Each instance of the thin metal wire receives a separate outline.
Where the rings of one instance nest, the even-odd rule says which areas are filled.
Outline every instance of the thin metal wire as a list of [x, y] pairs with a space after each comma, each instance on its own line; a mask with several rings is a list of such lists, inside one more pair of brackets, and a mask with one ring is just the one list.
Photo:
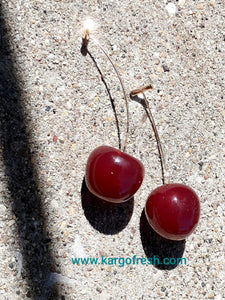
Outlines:
[[106, 56], [110, 62], [113, 67], [120, 82], [122, 89], [125, 101], [126, 107], [127, 120], [126, 125], [126, 131], [125, 135], [124, 144], [122, 150], [123, 151], [125, 152], [127, 144], [128, 137], [129, 131], [129, 113], [128, 102], [124, 86], [122, 80], [122, 79], [119, 73], [111, 59], [99, 42], [94, 38], [90, 35], [89, 37], [101, 50]]
[[[130, 98], [134, 100], [136, 98], [137, 98], [139, 103], [142, 104], [142, 105], [151, 124], [155, 137], [157, 144], [158, 152], [161, 166], [162, 176], [162, 180], [163, 184], [168, 183], [169, 183], [169, 178], [165, 178], [165, 174], [167, 174], [166, 167], [165, 159], [164, 156], [162, 146], [158, 132], [157, 128], [156, 127], [154, 119], [150, 109], [149, 104], [145, 95], [144, 92], [152, 89], [153, 88], [151, 84], [148, 85], [134, 90], [133, 89], [130, 93]], [[142, 93], [144, 100], [136, 96], [140, 93]]]
[[145, 110], [148, 117], [152, 126], [154, 133], [157, 144], [157, 145], [159, 156], [161, 166], [162, 174], [162, 181], [164, 185], [165, 183], [165, 172], [166, 168], [164, 156], [161, 142], [159, 136], [158, 131], [155, 124], [154, 119], [152, 114], [146, 97], [144, 93], [144, 92], [142, 93], [144, 98]]
[[120, 128], [117, 114], [116, 109], [114, 103], [114, 99], [113, 99], [109, 88], [105, 80], [102, 72], [97, 63], [95, 59], [92, 55], [88, 49], [87, 52], [91, 58], [95, 65], [101, 77], [101, 79], [103, 83], [104, 84], [108, 94], [111, 104], [115, 118], [116, 125], [117, 129], [118, 138], [119, 146], [119, 150], [121, 150], [121, 139]]

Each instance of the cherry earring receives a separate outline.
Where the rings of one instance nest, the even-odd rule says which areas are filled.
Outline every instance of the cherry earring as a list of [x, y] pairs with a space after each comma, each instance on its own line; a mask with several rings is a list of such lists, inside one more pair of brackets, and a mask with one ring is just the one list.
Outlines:
[[116, 203], [120, 203], [129, 200], [137, 191], [140, 187], [142, 183], [144, 176], [144, 166], [140, 161], [133, 157], [119, 150], [112, 147], [106, 146], [100, 146], [93, 151], [90, 155], [87, 162], [86, 169], [85, 178], [88, 189], [95, 195], [100, 198], [107, 201]]
[[127, 124], [126, 135], [123, 150], [104, 145], [93, 150], [88, 159], [87, 162], [85, 174], [85, 178], [86, 184], [91, 193], [100, 198], [108, 202], [119, 203], [129, 200], [137, 191], [141, 186], [144, 176], [144, 166], [139, 160], [131, 156], [125, 152], [129, 129], [129, 119], [128, 102], [122, 80], [115, 66], [110, 58], [99, 42], [90, 35], [90, 29], [86, 27], [83, 34], [81, 52], [85, 56], [90, 54], [87, 47], [91, 39], [97, 47], [98, 46], [110, 62], [113, 67], [120, 82], [126, 104], [127, 111]]
[[150, 89], [149, 86], [131, 91], [130, 98], [133, 99], [140, 93], [142, 93], [144, 100], [142, 104], [153, 129], [157, 143], [162, 170], [162, 179], [163, 185], [152, 191], [148, 197], [145, 206], [145, 212], [147, 220], [153, 229], [160, 235], [165, 238], [172, 240], [183, 240], [193, 232], [198, 224], [200, 213], [200, 203], [197, 195], [193, 189], [183, 184], [177, 183], [165, 183], [165, 162], [161, 144], [156, 126], [152, 115], [144, 92]]

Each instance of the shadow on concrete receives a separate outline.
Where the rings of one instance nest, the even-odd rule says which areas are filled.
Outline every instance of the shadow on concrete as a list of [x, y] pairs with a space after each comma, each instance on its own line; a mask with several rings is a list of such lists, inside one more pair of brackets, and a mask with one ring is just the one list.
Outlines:
[[115, 234], [121, 231], [126, 227], [130, 220], [133, 212], [134, 204], [134, 198], [122, 203], [110, 203], [102, 200], [92, 194], [88, 189], [86, 185], [85, 179], [83, 179], [82, 187], [81, 190], [81, 194], [82, 206], [85, 215], [90, 224], [97, 230], [102, 233], [106, 234], [111, 235]]
[[0, 104], [0, 145], [2, 149], [4, 164], [8, 182], [8, 186], [11, 196], [12, 210], [16, 217], [20, 249], [23, 259], [23, 263], [22, 278], [26, 279], [28, 288], [27, 297], [33, 299], [56, 299], [57, 292], [56, 288], [50, 290], [46, 285], [50, 270], [54, 270], [54, 260], [51, 254], [49, 247], [50, 240], [47, 235], [45, 228], [41, 199], [34, 167], [31, 160], [31, 153], [29, 145], [29, 138], [24, 118], [22, 90], [20, 86], [21, 80], [16, 73], [14, 52], [10, 50], [10, 41], [9, 30], [4, 20], [4, 14], [2, 4], [0, 7]]
[[[140, 231], [141, 239], [144, 251], [147, 257], [147, 258], [151, 258], [154, 266], [155, 267], [162, 270], [171, 270], [175, 268], [179, 265], [179, 261], [177, 264], [177, 258], [182, 258], [185, 248], [185, 240], [179, 241], [174, 241], [166, 239], [157, 234], [151, 227], [148, 222], [146, 217], [144, 209], [143, 209], [140, 221]], [[183, 258], [182, 263], [183, 265], [185, 258]], [[170, 263], [169, 259], [172, 259]], [[181, 265], [181, 260], [180, 263]]]

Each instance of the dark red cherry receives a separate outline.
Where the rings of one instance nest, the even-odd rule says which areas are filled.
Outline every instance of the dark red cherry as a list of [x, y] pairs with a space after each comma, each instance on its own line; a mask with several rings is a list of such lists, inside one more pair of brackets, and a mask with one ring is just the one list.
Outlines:
[[91, 193], [100, 198], [107, 201], [111, 202], [120, 203], [130, 199], [134, 195], [141, 185], [144, 177], [144, 166], [140, 161], [133, 157], [119, 150], [109, 146], [100, 146], [93, 151], [90, 155], [87, 162], [86, 169], [85, 178], [87, 186]]
[[199, 219], [200, 213], [200, 205], [198, 197], [193, 189], [183, 184], [178, 184], [166, 184], [159, 187], [152, 191], [147, 200], [145, 207], [145, 212], [147, 219], [149, 223], [156, 232], [160, 235], [168, 239], [175, 240], [180, 240], [184, 239], [193, 232], [197, 225]]

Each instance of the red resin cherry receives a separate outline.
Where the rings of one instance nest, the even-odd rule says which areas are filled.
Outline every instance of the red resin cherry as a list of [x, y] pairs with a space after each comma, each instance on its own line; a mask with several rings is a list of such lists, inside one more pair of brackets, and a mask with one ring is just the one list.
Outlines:
[[200, 205], [198, 197], [193, 189], [183, 184], [178, 184], [166, 184], [159, 187], [152, 191], [147, 200], [145, 207], [145, 213], [148, 221], [152, 228], [160, 235], [165, 238], [172, 240], [180, 240], [184, 239], [193, 232], [197, 225], [199, 219], [200, 213]]
[[120, 203], [128, 200], [134, 195], [141, 185], [144, 177], [144, 166], [140, 161], [133, 157], [119, 150], [109, 146], [100, 146], [93, 151], [90, 155], [87, 162], [86, 169], [85, 178], [87, 186], [91, 193], [100, 198], [107, 201], [116, 203]]

